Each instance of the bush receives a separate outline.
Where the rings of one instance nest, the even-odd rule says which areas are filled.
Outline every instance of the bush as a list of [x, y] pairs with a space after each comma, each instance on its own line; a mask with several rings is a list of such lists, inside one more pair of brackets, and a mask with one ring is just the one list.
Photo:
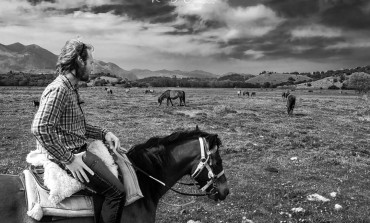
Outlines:
[[341, 89], [335, 85], [332, 85], [327, 88], [331, 90], [336, 90]]
[[369, 74], [362, 72], [357, 72], [355, 73], [354, 73], [350, 76], [348, 86], [356, 90], [360, 93], [367, 93], [370, 89], [370, 74]]

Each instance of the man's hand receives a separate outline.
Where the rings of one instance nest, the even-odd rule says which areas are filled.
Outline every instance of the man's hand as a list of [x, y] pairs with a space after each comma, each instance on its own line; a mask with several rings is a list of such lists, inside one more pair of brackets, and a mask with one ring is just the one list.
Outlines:
[[94, 175], [94, 172], [83, 162], [82, 158], [85, 154], [87, 152], [80, 152], [82, 153], [74, 154], [74, 158], [71, 164], [66, 164], [66, 166], [71, 172], [75, 179], [77, 179], [81, 182], [85, 182], [83, 181], [89, 182], [88, 176], [86, 175], [85, 171], [87, 171], [92, 175]]
[[105, 136], [105, 139], [106, 141], [109, 145], [110, 149], [111, 149], [116, 153], [118, 147], [119, 149], [120, 145], [120, 141], [112, 132], [108, 132]]

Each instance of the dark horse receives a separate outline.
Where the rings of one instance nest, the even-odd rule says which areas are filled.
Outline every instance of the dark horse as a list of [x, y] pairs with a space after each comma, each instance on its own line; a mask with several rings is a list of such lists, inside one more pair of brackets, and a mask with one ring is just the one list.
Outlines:
[[249, 92], [248, 91], [244, 91], [243, 94], [243, 96], [246, 95], [249, 97]]
[[287, 92], [283, 92], [282, 95], [282, 97], [283, 99], [288, 97], [290, 93], [288, 90]]
[[40, 103], [39, 101], [33, 100], [33, 103], [34, 107], [39, 107]]
[[287, 111], [288, 115], [294, 114], [293, 113], [293, 112], [295, 105], [296, 101], [296, 97], [294, 95], [290, 94], [289, 96], [288, 94], [287, 101]]
[[105, 87], [105, 92], [106, 90], [107, 94], [113, 94], [113, 90], [109, 88]]
[[181, 106], [183, 102], [183, 105], [186, 106], [185, 99], [185, 92], [181, 90], [167, 90], [159, 96], [158, 101], [160, 107], [161, 104], [163, 99], [167, 98], [167, 107], [169, 104], [168, 102], [170, 102], [173, 107], [173, 105], [172, 100], [170, 99], [175, 99], [179, 98], [180, 102], [180, 106]]
[[[164, 137], [154, 137], [150, 139], [145, 143], [134, 146], [128, 151], [127, 155], [132, 163], [140, 169], [171, 187], [185, 175], [191, 175], [203, 190], [208, 193], [209, 198], [215, 200], [224, 200], [229, 193], [226, 177], [223, 171], [222, 160], [219, 153], [220, 140], [216, 134], [210, 134], [197, 129], [193, 131], [180, 131]], [[141, 172], [137, 171], [137, 175], [140, 187], [144, 197], [129, 205], [123, 208], [122, 216], [120, 222], [137, 223], [148, 223], [155, 222], [156, 212], [159, 200], [169, 189], [158, 183]], [[0, 175], [0, 210], [1, 222], [12, 223], [36, 223], [37, 221], [30, 218], [26, 213], [27, 205], [25, 201], [25, 194], [20, 177], [16, 175]], [[65, 223], [93, 223], [93, 217], [85, 217], [83, 218], [67, 218], [61, 219], [56, 222]], [[210, 152], [205, 151], [205, 161], [202, 159], [205, 168], [199, 168], [201, 161], [201, 149], [199, 137], [204, 137], [206, 146]]]

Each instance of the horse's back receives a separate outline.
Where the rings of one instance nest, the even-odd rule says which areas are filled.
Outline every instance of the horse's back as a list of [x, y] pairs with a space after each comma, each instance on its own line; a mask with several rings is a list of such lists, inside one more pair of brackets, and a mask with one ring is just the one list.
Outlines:
[[0, 210], [1, 222], [13, 223], [19, 223], [38, 222], [27, 216], [26, 211], [25, 189], [23, 184], [20, 178], [20, 176], [16, 175], [6, 175], [0, 174], [0, 201], [1, 199], [0, 206]]
[[[33, 219], [27, 215], [27, 205], [25, 195], [25, 187], [22, 182], [21, 177], [23, 176], [13, 175], [8, 175], [0, 174], [0, 210], [0, 214], [1, 218], [0, 222], [13, 223], [35, 223], [40, 222]], [[93, 223], [93, 218], [69, 218], [58, 221], [58, 222], [63, 223]], [[46, 220], [42, 222], [47, 222]]]
[[177, 90], [170, 90], [169, 93], [170, 98], [173, 99], [178, 98], [176, 97], [181, 97], [183, 95], [183, 91]]
[[295, 106], [296, 101], [296, 97], [294, 95], [290, 94], [287, 98], [287, 104], [288, 114], [292, 114], [293, 112], [293, 110]]
[[290, 94], [287, 96], [288, 102], [287, 101], [288, 105], [293, 105], [293, 107], [296, 101], [296, 97], [294, 95]]

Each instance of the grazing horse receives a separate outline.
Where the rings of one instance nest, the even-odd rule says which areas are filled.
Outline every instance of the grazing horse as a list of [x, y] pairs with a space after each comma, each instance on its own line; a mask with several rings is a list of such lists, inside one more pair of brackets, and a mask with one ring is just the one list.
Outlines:
[[249, 97], [249, 92], [248, 91], [244, 91], [243, 94], [243, 96], [246, 95]]
[[113, 93], [112, 89], [105, 87], [105, 91], [106, 90], [108, 94], [113, 94]]
[[154, 93], [154, 90], [150, 89], [150, 91], [148, 88], [146, 91], [145, 89], [145, 94]]
[[169, 105], [169, 101], [173, 107], [172, 99], [176, 99], [179, 98], [180, 102], [180, 106], [182, 106], [182, 102], [184, 106], [186, 106], [185, 99], [185, 92], [181, 90], [167, 90], [159, 96], [158, 100], [159, 106], [160, 106], [164, 98], [165, 99], [166, 97], [167, 101], [167, 106]]
[[287, 92], [283, 92], [282, 97], [283, 99], [288, 97], [290, 93], [288, 90]]
[[251, 97], [255, 96], [254, 97], [256, 96], [256, 92], [252, 92], [251, 95]]
[[33, 100], [33, 103], [34, 107], [39, 107], [40, 103], [39, 101]]
[[[205, 195], [209, 198], [216, 201], [225, 199], [229, 193], [229, 189], [222, 165], [222, 160], [219, 151], [221, 145], [221, 141], [216, 134], [211, 134], [201, 131], [198, 129], [191, 131], [179, 131], [164, 137], [154, 137], [150, 139], [145, 143], [134, 146], [128, 151], [127, 155], [136, 170], [139, 185], [144, 197], [129, 205], [123, 207], [120, 222], [141, 223], [151, 223], [155, 222], [156, 211], [160, 198], [179, 180], [185, 175], [189, 175], [199, 184], [199, 188], [206, 193]], [[27, 206], [25, 198], [25, 193], [21, 178], [17, 175], [0, 175], [0, 210], [1, 222], [12, 223], [34, 223], [38, 222], [30, 218], [26, 213]], [[61, 218], [56, 222], [61, 223], [94, 223], [94, 217], [81, 217], [79, 218]], [[151, 177], [155, 178], [163, 183], [162, 184], [152, 179]], [[46, 219], [42, 219], [42, 222], [53, 222]]]
[[293, 113], [293, 112], [295, 105], [296, 101], [296, 97], [294, 95], [290, 94], [287, 98], [287, 103], [286, 108], [287, 106], [287, 111], [288, 115], [292, 115]]

